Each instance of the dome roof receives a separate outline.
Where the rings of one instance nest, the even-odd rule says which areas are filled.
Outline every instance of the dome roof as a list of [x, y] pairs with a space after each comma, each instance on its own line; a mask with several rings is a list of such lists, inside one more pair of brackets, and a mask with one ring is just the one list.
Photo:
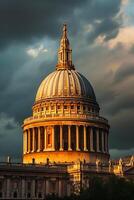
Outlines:
[[64, 97], [71, 97], [88, 98], [96, 102], [96, 98], [92, 87], [89, 81], [81, 74], [75, 70], [64, 69], [62, 70], [57, 70], [48, 75], [41, 83], [37, 92], [35, 101], [37, 102], [38, 101], [43, 100], [47, 98]]
[[47, 76], [42, 82], [37, 92], [35, 102], [50, 98], [61, 98], [66, 97], [72, 98], [70, 97], [85, 98], [92, 100], [90, 101], [96, 102], [96, 98], [92, 87], [90, 83], [85, 77], [75, 70], [75, 68], [72, 62], [72, 49], [70, 48], [70, 44], [67, 35], [67, 27], [65, 24], [63, 27], [63, 32], [60, 44], [60, 47], [58, 51], [58, 62], [56, 66], [56, 70]]

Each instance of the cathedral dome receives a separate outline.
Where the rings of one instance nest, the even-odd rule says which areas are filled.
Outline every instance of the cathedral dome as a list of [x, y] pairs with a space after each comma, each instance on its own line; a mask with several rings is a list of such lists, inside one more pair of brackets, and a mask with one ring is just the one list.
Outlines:
[[64, 24], [60, 46], [58, 50], [58, 61], [55, 70], [46, 77], [44, 79], [41, 83], [36, 94], [35, 102], [32, 108], [33, 114], [24, 120], [23, 129], [24, 136], [23, 149], [24, 154], [23, 159], [23, 163], [31, 163], [34, 158], [34, 162], [40, 164], [47, 163], [69, 164], [76, 163], [79, 161], [88, 163], [95, 163], [99, 161], [107, 162], [109, 158], [108, 145], [108, 136], [109, 126], [107, 120], [99, 115], [100, 107], [96, 100], [95, 94], [91, 84], [83, 75], [76, 70], [72, 62], [72, 52], [67, 35], [67, 28]]
[[72, 97], [87, 98], [91, 100], [92, 101], [96, 101], [96, 98], [92, 87], [89, 81], [81, 74], [75, 70], [71, 69], [59, 69], [61, 70], [57, 70], [48, 75], [41, 83], [37, 92], [35, 101], [37, 102], [38, 101], [43, 100], [47, 98]]

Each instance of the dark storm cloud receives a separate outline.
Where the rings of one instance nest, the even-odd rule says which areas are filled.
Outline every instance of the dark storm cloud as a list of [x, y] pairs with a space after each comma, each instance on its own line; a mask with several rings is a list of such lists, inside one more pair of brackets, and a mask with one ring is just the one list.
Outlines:
[[0, 46], [5, 45], [11, 42], [15, 42], [18, 41], [22, 42], [36, 38], [47, 36], [52, 37], [56, 37], [60, 26], [68, 16], [73, 14], [73, 9], [81, 6], [87, 1], [75, 0], [74, 1], [68, 0], [69, 1], [61, 0], [44, 0], [11, 0], [13, 1], [7, 0], [1, 0], [0, 3]]
[[109, 40], [115, 37], [118, 33], [120, 27], [122, 23], [122, 19], [120, 15], [117, 18], [117, 14], [118, 14], [120, 10], [121, 2], [120, 0], [115, 1], [107, 0], [100, 1], [98, 0], [93, 0], [95, 1], [91, 1], [89, 5], [90, 9], [88, 14], [88, 11], [86, 12], [87, 22], [91, 24], [92, 24], [93, 28], [92, 29], [89, 33], [87, 38], [91, 41], [95, 39], [99, 36], [104, 36], [105, 38], [105, 40]]
[[[100, 34], [106, 34], [106, 39], [110, 39], [116, 35], [118, 31], [119, 25], [114, 17], [119, 13], [121, 1], [119, 0], [114, 1], [112, 0], [102, 0], [104, 1], [96, 0], [73, 0], [75, 1], [67, 0], [69, 1], [63, 0], [54, 0], [56, 1], [48, 0], [16, 0], [1, 0], [0, 3], [0, 46], [3, 47], [11, 43], [20, 42], [29, 42], [36, 38], [36, 39], [41, 38], [46, 36], [50, 37], [54, 37], [59, 36], [58, 31], [59, 33], [59, 28], [65, 21], [73, 27], [72, 29], [75, 34], [78, 28], [80, 31], [82, 23], [87, 23], [92, 24], [95, 26], [93, 34], [91, 33], [93, 38], [97, 37]], [[101, 25], [95, 25], [94, 20], [101, 20]]]
[[10, 130], [14, 129], [16, 127], [10, 122], [8, 122], [5, 127], [5, 129]]
[[110, 132], [110, 147], [114, 149], [129, 149], [134, 148], [134, 142], [133, 144], [134, 138], [134, 109], [130, 109], [132, 110], [123, 111], [119, 114], [118, 114], [111, 119], [110, 123], [112, 128]]
[[[21, 58], [20, 59], [20, 63], [18, 63], [18, 70], [17, 67], [13, 70], [12, 65], [14, 63], [10, 63], [10, 60], [7, 61], [8, 65], [3, 65], [5, 75], [6, 79], [3, 84], [5, 88], [1, 90], [0, 97], [1, 97], [0, 110], [2, 112], [14, 117], [16, 121], [22, 124], [24, 119], [25, 118], [30, 115], [31, 115], [31, 108], [34, 102], [36, 92], [39, 85], [41, 81], [48, 72], [50, 72], [54, 66], [55, 66], [53, 62], [48, 62], [42, 61], [39, 65], [39, 63], [34, 61], [33, 59], [32, 63], [25, 54], [23, 51], [23, 55], [25, 59], [25, 64], [24, 66], [21, 62]], [[6, 75], [6, 73], [10, 67], [12, 68], [13, 72]], [[18, 57], [22, 56], [22, 52], [20, 52], [21, 54], [20, 56], [18, 50]]]
[[115, 76], [114, 80], [116, 83], [119, 82], [123, 81], [127, 79], [131, 76], [134, 76], [134, 63], [125, 63], [119, 67], [115, 74]]

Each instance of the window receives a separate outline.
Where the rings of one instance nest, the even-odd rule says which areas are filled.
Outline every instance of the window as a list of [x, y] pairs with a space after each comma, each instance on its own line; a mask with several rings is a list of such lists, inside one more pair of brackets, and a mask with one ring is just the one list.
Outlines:
[[42, 194], [40, 192], [38, 195], [38, 198], [42, 198]]
[[51, 110], [54, 110], [54, 106], [51, 106]]
[[64, 109], [67, 109], [67, 105], [64, 105]]
[[46, 106], [46, 110], [49, 110], [49, 106]]
[[83, 110], [87, 109], [85, 108], [87, 107], [83, 106]]
[[41, 111], [43, 111], [44, 110], [42, 106]]
[[80, 106], [78, 104], [77, 109], [80, 110]]
[[51, 136], [52, 135], [48, 134], [48, 144], [51, 144]]
[[74, 109], [74, 105], [71, 105], [71, 109]]
[[0, 198], [2, 198], [2, 192], [0, 192]]
[[3, 185], [1, 181], [0, 182], [0, 190], [2, 190], [2, 185]]
[[17, 198], [17, 194], [16, 190], [13, 194], [13, 197], [16, 198]]
[[61, 109], [61, 106], [59, 105], [56, 107], [59, 109]]

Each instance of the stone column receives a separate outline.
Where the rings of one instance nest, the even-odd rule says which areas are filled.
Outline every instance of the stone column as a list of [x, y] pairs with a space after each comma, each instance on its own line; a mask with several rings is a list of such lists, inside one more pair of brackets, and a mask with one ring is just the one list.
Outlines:
[[31, 194], [32, 192], [32, 199], [35, 199], [35, 180], [32, 180], [32, 187], [31, 190], [32, 188]]
[[44, 179], [43, 184], [42, 191], [46, 197], [46, 179]]
[[87, 146], [87, 139], [86, 126], [84, 126], [84, 151], [88, 151]]
[[73, 150], [71, 148], [71, 127], [72, 126], [68, 125], [68, 151], [69, 151]]
[[7, 178], [7, 182], [6, 193], [6, 198], [8, 199], [12, 198], [10, 196], [10, 180], [11, 179]]
[[90, 151], [94, 151], [93, 142], [93, 129], [94, 128], [90, 127]]
[[31, 142], [30, 139], [30, 129], [28, 129], [28, 152], [32, 151], [30, 149]]
[[35, 150], [35, 129], [33, 127], [32, 132], [32, 152], [36, 151]]
[[25, 179], [22, 179], [22, 184], [21, 197], [23, 199], [25, 199], [25, 193], [26, 195], [25, 186]]
[[108, 152], [108, 134], [109, 133], [105, 132], [105, 148], [107, 154]]
[[97, 128], [96, 131], [96, 142], [97, 148], [97, 152], [100, 152], [99, 143], [99, 128]]
[[58, 197], [62, 197], [62, 183], [60, 179], [59, 181], [59, 186]]
[[67, 183], [67, 196], [70, 197], [71, 195], [71, 187], [70, 183]]
[[38, 147], [37, 151], [40, 152], [41, 148], [41, 129], [42, 128], [38, 127]]
[[29, 152], [28, 141], [28, 130], [27, 128], [26, 132], [27, 144], [26, 143], [27, 149], [27, 154]]
[[47, 178], [46, 183], [46, 197], [49, 193], [49, 180]]
[[76, 126], [76, 151], [80, 151], [79, 146], [79, 126]]
[[23, 154], [26, 154], [27, 152], [27, 134], [26, 129], [23, 133]]
[[105, 140], [107, 140], [106, 136], [106, 132], [104, 132], [104, 136], [105, 144], [105, 151], [107, 154], [107, 141]]
[[52, 126], [52, 149], [54, 152], [55, 148], [55, 137], [54, 126]]
[[60, 151], [63, 151], [63, 127], [64, 126], [60, 125]]
[[47, 142], [46, 144], [47, 140], [46, 129], [46, 127], [44, 127], [44, 147], [43, 151], [45, 151], [47, 148]]
[[106, 152], [104, 150], [104, 133], [102, 129], [101, 133], [101, 137], [102, 145], [102, 152]]

